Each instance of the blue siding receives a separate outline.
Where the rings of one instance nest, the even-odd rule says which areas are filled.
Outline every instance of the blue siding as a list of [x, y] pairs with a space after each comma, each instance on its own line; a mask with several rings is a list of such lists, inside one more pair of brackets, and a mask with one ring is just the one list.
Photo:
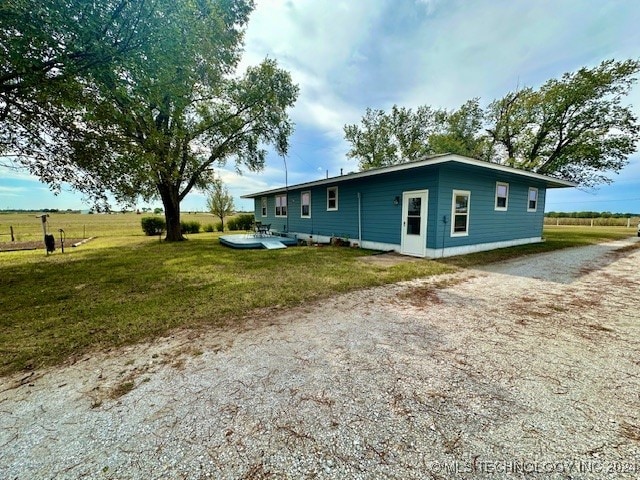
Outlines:
[[[428, 190], [427, 248], [434, 249], [522, 239], [542, 236], [546, 184], [542, 181], [474, 166], [451, 163], [445, 163], [377, 175], [365, 178], [340, 181], [310, 188], [291, 188], [288, 192], [288, 218], [275, 217], [275, 195], [268, 196], [267, 217], [261, 216], [261, 197], [255, 198], [255, 208], [256, 220], [272, 224], [273, 230], [295, 232], [307, 235], [338, 236], [358, 239], [358, 193], [361, 199], [362, 240], [399, 245], [401, 241], [402, 194], [407, 191], [418, 190]], [[467, 190], [471, 192], [468, 236], [451, 237], [452, 190]], [[508, 209], [504, 211], [495, 211], [495, 190], [497, 181], [509, 183]], [[338, 187], [338, 211], [327, 211], [327, 187]], [[306, 219], [301, 216], [301, 192], [311, 191], [311, 217]], [[538, 204], [536, 212], [527, 212], [529, 186], [538, 188]], [[400, 197], [400, 205], [394, 205], [394, 197]]]
[[[436, 244], [428, 243], [430, 248], [442, 248], [444, 242], [444, 247], [451, 247], [538, 237], [542, 234], [546, 185], [542, 182], [510, 174], [470, 166], [442, 165], [440, 175], [438, 225], [436, 237], [429, 240], [436, 240]], [[470, 190], [469, 223], [468, 236], [450, 237], [453, 190]], [[495, 190], [497, 181], [509, 183], [508, 209], [504, 211], [495, 211]], [[536, 212], [527, 212], [529, 186], [538, 188], [538, 206]], [[447, 225], [442, 221], [446, 215]]]

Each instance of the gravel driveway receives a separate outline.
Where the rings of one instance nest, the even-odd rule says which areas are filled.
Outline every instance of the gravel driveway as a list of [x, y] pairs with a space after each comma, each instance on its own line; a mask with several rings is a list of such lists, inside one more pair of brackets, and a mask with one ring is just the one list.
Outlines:
[[9, 479], [56, 478], [275, 478], [612, 478], [640, 478], [640, 250], [635, 238], [617, 242], [532, 256], [475, 270], [355, 292], [285, 312], [256, 314], [241, 330], [178, 334], [160, 341], [78, 360], [75, 364], [43, 373], [0, 379], [0, 477]]

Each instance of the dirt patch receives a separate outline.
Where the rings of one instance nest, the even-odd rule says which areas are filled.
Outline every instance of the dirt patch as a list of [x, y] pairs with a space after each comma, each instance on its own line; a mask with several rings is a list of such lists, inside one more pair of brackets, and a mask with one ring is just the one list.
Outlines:
[[415, 262], [426, 261], [425, 259], [403, 255], [393, 252], [391, 253], [387, 253], [367, 256], [363, 257], [359, 257], [358, 260], [364, 263], [373, 265], [377, 266], [388, 267], [404, 263], [410, 263]]
[[[0, 242], [0, 252], [5, 252], [27, 250], [36, 250], [40, 249], [44, 251], [45, 248], [43, 240], [37, 241], [30, 241], [8, 242]], [[83, 239], [80, 238], [76, 239], [66, 239], [64, 245], [65, 249], [73, 248], [72, 245], [79, 243], [85, 243], [90, 239]], [[59, 238], [56, 238], [56, 252], [61, 251], [61, 244]]]

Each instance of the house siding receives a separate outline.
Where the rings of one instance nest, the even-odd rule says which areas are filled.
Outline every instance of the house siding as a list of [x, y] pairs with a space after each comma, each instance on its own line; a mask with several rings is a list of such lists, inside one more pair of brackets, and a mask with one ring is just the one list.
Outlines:
[[[429, 248], [446, 248], [477, 244], [508, 241], [518, 239], [541, 237], [542, 233], [546, 187], [544, 183], [519, 177], [515, 175], [498, 173], [477, 168], [462, 168], [456, 165], [442, 165], [440, 172], [440, 188], [438, 194], [439, 203], [437, 233], [433, 239], [436, 243], [428, 242]], [[469, 220], [468, 235], [455, 237], [450, 236], [452, 199], [453, 190], [466, 190], [470, 192]], [[495, 210], [495, 196], [496, 182], [505, 182], [509, 184], [507, 211]], [[536, 212], [527, 212], [529, 186], [538, 188], [538, 206]], [[447, 217], [447, 225], [441, 220]]]
[[[361, 178], [347, 179], [335, 178], [336, 182], [298, 188], [293, 187], [288, 190], [288, 218], [275, 217], [275, 194], [267, 195], [267, 217], [261, 215], [261, 196], [254, 199], [256, 219], [264, 223], [270, 223], [274, 231], [297, 233], [301, 239], [339, 236], [358, 241], [358, 194], [361, 202], [361, 241], [399, 248], [401, 243], [402, 199], [403, 192], [428, 189], [427, 232], [426, 248], [430, 256], [440, 256], [444, 249], [459, 251], [469, 246], [487, 245], [513, 242], [526, 243], [540, 239], [542, 234], [547, 183], [543, 180], [473, 165], [452, 162], [395, 171]], [[468, 236], [451, 236], [453, 190], [470, 192]], [[509, 183], [507, 210], [495, 210], [496, 182]], [[327, 211], [327, 189], [331, 187], [338, 187], [338, 211]], [[307, 218], [301, 216], [301, 192], [311, 192], [311, 216]], [[527, 212], [529, 187], [538, 188], [538, 203], [536, 212]], [[393, 205], [396, 197], [400, 200], [398, 205]]]

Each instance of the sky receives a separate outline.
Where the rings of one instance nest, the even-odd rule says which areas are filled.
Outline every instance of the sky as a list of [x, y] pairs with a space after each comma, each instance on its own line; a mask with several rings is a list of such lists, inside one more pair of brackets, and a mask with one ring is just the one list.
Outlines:
[[[244, 194], [299, 183], [357, 170], [357, 161], [346, 156], [349, 146], [344, 139], [344, 124], [359, 123], [367, 107], [388, 110], [395, 104], [411, 108], [426, 104], [435, 108], [455, 109], [470, 98], [479, 97], [482, 107], [520, 87], [539, 87], [547, 80], [586, 66], [593, 67], [606, 59], [640, 58], [640, 3], [636, 0], [473, 0], [257, 0], [245, 36], [245, 52], [239, 67], [240, 72], [268, 57], [278, 61], [279, 66], [289, 71], [301, 94], [290, 114], [296, 126], [286, 160], [270, 152], [263, 172], [238, 175], [232, 164], [217, 171], [233, 195], [237, 209], [253, 210], [252, 201], [238, 198]], [[621, 173], [611, 175], [612, 183], [593, 189], [553, 189], [548, 194], [546, 211], [582, 211], [640, 212], [640, 154], [634, 153]], [[80, 195], [65, 189], [57, 196], [28, 174], [0, 168], [0, 209], [86, 209], [90, 206]], [[206, 199], [203, 193], [193, 192], [182, 203], [182, 211], [206, 210]], [[625, 101], [640, 118], [640, 86], [636, 85]], [[159, 201], [137, 206], [161, 206]]]

